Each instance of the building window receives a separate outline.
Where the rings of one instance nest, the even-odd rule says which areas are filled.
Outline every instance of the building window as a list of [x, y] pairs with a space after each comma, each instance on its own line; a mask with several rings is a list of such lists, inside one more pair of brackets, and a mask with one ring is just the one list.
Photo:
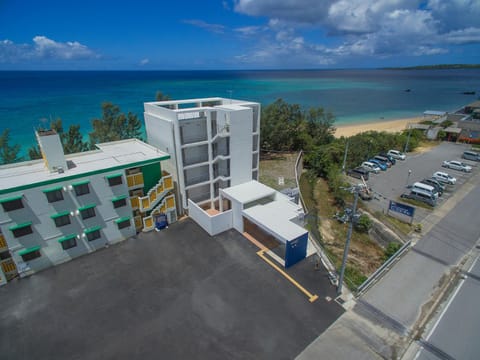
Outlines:
[[16, 238], [20, 237], [33, 233], [32, 226], [31, 228], [32, 223], [30, 222], [26, 222], [28, 223], [23, 223], [9, 228], [9, 230], [11, 230], [14, 237]]
[[119, 208], [127, 205], [127, 196], [125, 195], [123, 196], [112, 199], [113, 207], [115, 208]]
[[37, 258], [41, 256], [40, 249], [40, 247], [38, 246], [36, 247], [28, 248], [18, 253], [22, 257], [23, 261], [29, 261]]
[[121, 218], [114, 221], [117, 223], [118, 229], [122, 229], [130, 226], [131, 225], [129, 217]]
[[68, 211], [60, 213], [51, 216], [52, 219], [54, 220], [56, 227], [61, 227], [67, 225], [71, 223], [70, 216], [70, 212]]
[[97, 227], [95, 227], [88, 229], [85, 230], [84, 233], [88, 241], [92, 241], [97, 239], [101, 237], [101, 232], [100, 234], [101, 227], [99, 226]]
[[11, 256], [11, 255], [9, 251], [3, 251], [5, 252], [0, 252], [0, 260], [4, 260], [12, 257]]
[[46, 194], [47, 200], [50, 204], [51, 203], [63, 200], [64, 199], [63, 194], [61, 186], [60, 188], [51, 189], [47, 190], [44, 190], [45, 196]]
[[122, 184], [122, 175], [120, 174], [114, 174], [116, 175], [111, 175], [106, 177], [110, 186], [114, 186]]
[[85, 182], [81, 182], [71, 185], [74, 187], [76, 196], [80, 196], [91, 193], [90, 192], [89, 185], [89, 181], [83, 181]]
[[83, 207], [79, 209], [79, 212], [83, 220], [96, 216], [95, 209], [96, 204], [92, 204]]
[[76, 236], [75, 234], [71, 234], [63, 237], [57, 241], [61, 244], [63, 250], [66, 250], [77, 246]]
[[24, 208], [23, 202], [22, 201], [23, 195], [19, 196], [18, 196], [1, 200], [0, 201], [1, 204], [5, 212], [6, 211], [7, 212], [19, 209]]

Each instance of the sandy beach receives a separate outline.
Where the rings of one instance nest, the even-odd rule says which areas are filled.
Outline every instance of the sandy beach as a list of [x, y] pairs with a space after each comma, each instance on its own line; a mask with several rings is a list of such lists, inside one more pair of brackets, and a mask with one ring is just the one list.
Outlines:
[[380, 121], [363, 123], [343, 125], [338, 125], [335, 133], [335, 137], [339, 137], [343, 136], [347, 137], [355, 135], [362, 132], [373, 131], [399, 132], [407, 128], [409, 123], [417, 123], [426, 119], [422, 117], [414, 117], [412, 118], [407, 118], [401, 119]]

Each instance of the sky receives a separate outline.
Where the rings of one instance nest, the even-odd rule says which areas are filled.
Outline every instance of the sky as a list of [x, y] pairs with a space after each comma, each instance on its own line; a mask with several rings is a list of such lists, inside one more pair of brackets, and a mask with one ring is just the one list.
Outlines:
[[480, 0], [222, 0], [177, 0], [169, 1], [81, 0], [56, 1], [48, 0], [0, 0], [0, 70], [183, 70], [368, 68], [455, 63], [480, 63]]

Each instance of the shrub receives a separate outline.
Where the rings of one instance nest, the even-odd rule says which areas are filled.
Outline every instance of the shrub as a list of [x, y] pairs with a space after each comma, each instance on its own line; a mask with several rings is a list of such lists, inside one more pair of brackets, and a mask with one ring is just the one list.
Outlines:
[[359, 232], [366, 233], [371, 229], [372, 225], [372, 221], [368, 215], [364, 214], [362, 214], [358, 219], [356, 223], [355, 224], [355, 229]]
[[390, 242], [384, 252], [384, 259], [387, 260], [392, 256], [401, 248], [401, 244], [396, 242]]

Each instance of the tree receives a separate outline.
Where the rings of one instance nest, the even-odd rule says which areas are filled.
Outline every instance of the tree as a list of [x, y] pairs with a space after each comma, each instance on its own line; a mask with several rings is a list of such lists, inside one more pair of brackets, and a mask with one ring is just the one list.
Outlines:
[[356, 223], [355, 224], [355, 228], [358, 232], [367, 233], [371, 228], [373, 224], [373, 223], [369, 216], [365, 214], [362, 214], [358, 219]]
[[2, 164], [7, 164], [16, 162], [21, 160], [22, 158], [18, 156], [21, 147], [19, 144], [9, 145], [10, 139], [10, 129], [6, 128], [0, 136], [0, 159]]
[[42, 157], [41, 152], [38, 146], [39, 145], [32, 145], [28, 150], [28, 154], [30, 159], [32, 160], [36, 160], [41, 158]]
[[171, 100], [171, 97], [169, 95], [165, 94], [162, 93], [164, 92], [158, 91], [156, 93], [156, 101], [167, 101]]
[[141, 138], [141, 122], [135, 114], [129, 112], [127, 116], [120, 111], [120, 107], [109, 102], [102, 103], [102, 119], [92, 119], [92, 125], [93, 131], [89, 133], [90, 143], [90, 148], [95, 149], [95, 144], [98, 143], [113, 141], [135, 137], [136, 138]]

